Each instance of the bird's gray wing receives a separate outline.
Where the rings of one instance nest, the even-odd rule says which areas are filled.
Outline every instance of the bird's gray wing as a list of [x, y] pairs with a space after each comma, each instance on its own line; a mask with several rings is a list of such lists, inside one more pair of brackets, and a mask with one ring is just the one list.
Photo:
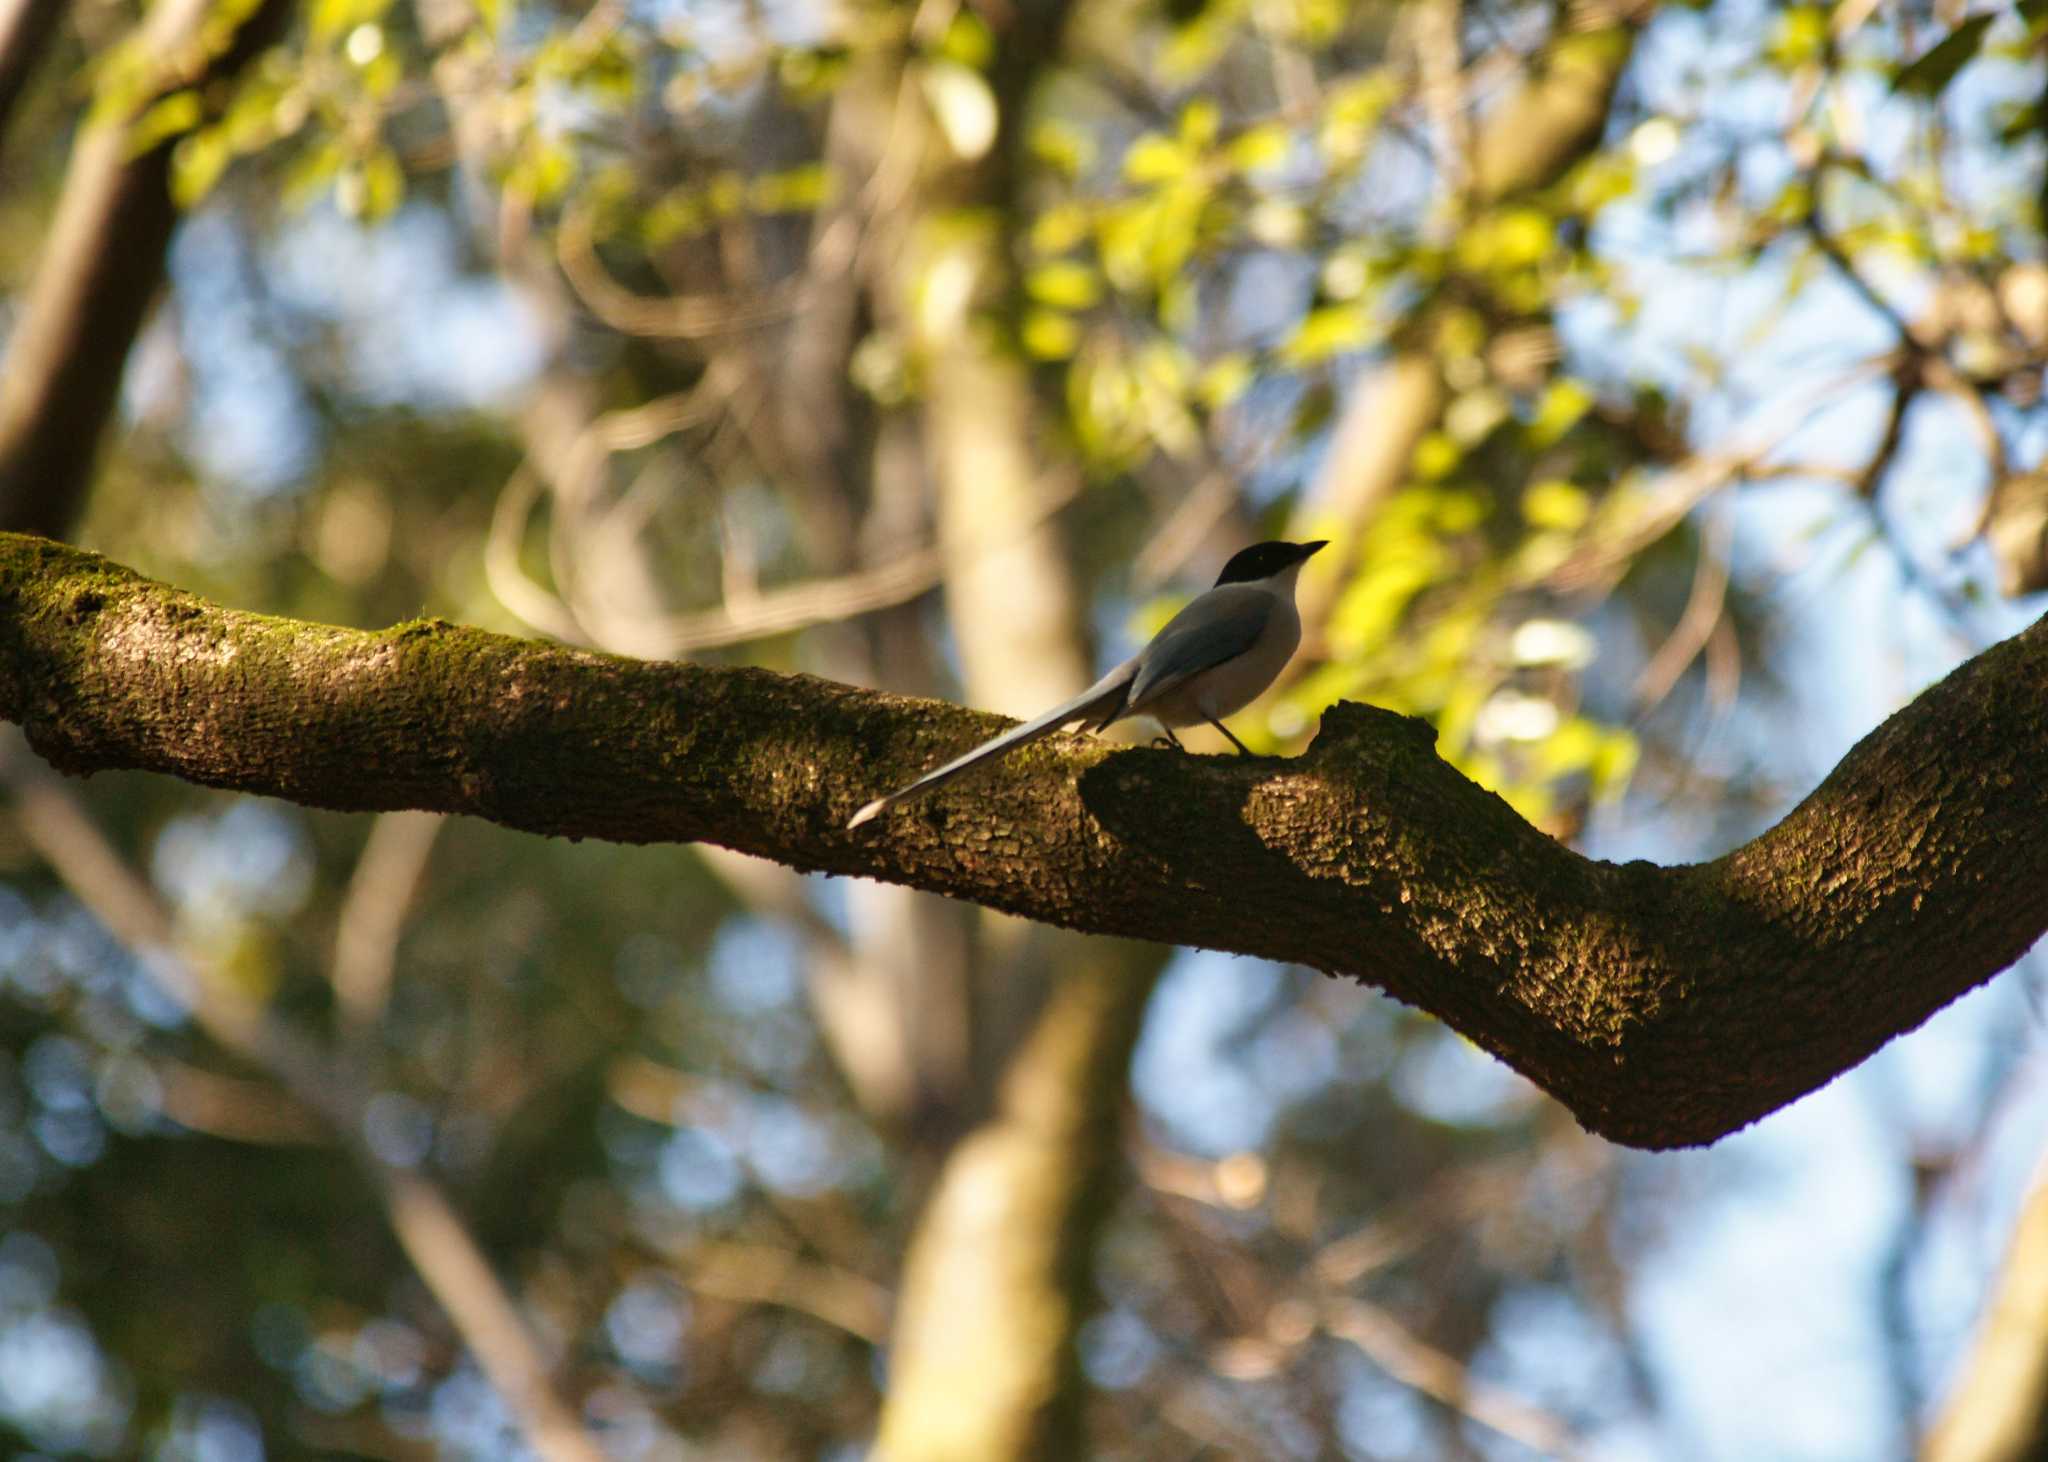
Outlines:
[[1143, 714], [1151, 702], [1168, 693], [1191, 676], [1216, 667], [1250, 650], [1265, 628], [1276, 605], [1272, 595], [1253, 591], [1217, 603], [1217, 596], [1227, 591], [1213, 590], [1171, 620], [1138, 657], [1138, 672], [1122, 710], [1125, 715]]
[[1116, 667], [1081, 695], [972, 749], [899, 790], [865, 805], [846, 825], [850, 829], [870, 820], [890, 807], [933, 790], [969, 772], [985, 762], [1018, 749], [1077, 721], [1096, 726], [1119, 717], [1137, 661], [1133, 659]]

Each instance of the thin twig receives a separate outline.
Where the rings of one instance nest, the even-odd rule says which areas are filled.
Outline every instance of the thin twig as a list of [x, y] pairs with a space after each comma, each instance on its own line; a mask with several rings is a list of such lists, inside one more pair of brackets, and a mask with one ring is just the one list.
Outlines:
[[791, 317], [799, 294], [796, 280], [770, 289], [763, 300], [737, 305], [723, 296], [644, 296], [618, 283], [596, 253], [592, 221], [589, 210], [572, 208], [563, 215], [556, 237], [556, 256], [563, 274], [584, 307], [605, 324], [625, 334], [652, 339], [695, 339], [756, 329]]
[[[1604, 540], [1587, 543], [1566, 562], [1543, 577], [1545, 586], [1563, 592], [1584, 591], [1616, 572], [1644, 548], [1662, 538], [1702, 502], [1732, 482], [1768, 474], [1778, 476], [1795, 469], [1767, 466], [1764, 460], [1805, 426], [1811, 414], [1834, 402], [1850, 386], [1890, 368], [1890, 354], [1870, 358], [1814, 388], [1792, 406], [1789, 419], [1745, 448], [1694, 458], [1670, 471], [1659, 483], [1655, 498], [1643, 507], [1632, 524]], [[1842, 475], [1831, 468], [1800, 466], [1798, 475]]]
[[703, 1242], [665, 1255], [684, 1285], [700, 1294], [734, 1303], [771, 1305], [805, 1314], [878, 1347], [887, 1341], [895, 1296], [868, 1278], [840, 1267], [805, 1259], [785, 1249], [761, 1244]]
[[1582, 1445], [1572, 1429], [1556, 1416], [1501, 1389], [1475, 1379], [1461, 1361], [1410, 1333], [1382, 1308], [1354, 1297], [1326, 1302], [1321, 1322], [1326, 1333], [1352, 1344], [1391, 1377], [1546, 1457], [1567, 1458], [1581, 1454]]
[[586, 646], [592, 643], [562, 600], [528, 575], [519, 561], [531, 514], [543, 491], [540, 479], [528, 462], [522, 462], [508, 479], [494, 507], [484, 552], [485, 580], [499, 603], [529, 628], [564, 643]]
[[1711, 514], [1703, 527], [1693, 583], [1688, 600], [1674, 628], [1638, 676], [1633, 695], [1638, 708], [1648, 708], [1661, 702], [1712, 638], [1724, 615], [1729, 577], [1728, 557], [1733, 537], [1732, 515], [1725, 512]]
[[374, 821], [347, 888], [339, 914], [331, 977], [342, 1022], [354, 1032], [364, 1031], [382, 1017], [393, 975], [398, 942], [444, 819], [438, 815], [414, 811], [382, 813]]

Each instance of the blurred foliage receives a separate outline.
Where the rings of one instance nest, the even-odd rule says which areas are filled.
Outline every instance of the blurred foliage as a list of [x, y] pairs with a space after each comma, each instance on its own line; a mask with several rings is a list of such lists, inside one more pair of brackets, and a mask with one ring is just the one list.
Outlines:
[[[693, 648], [674, 622], [889, 559], [934, 536], [921, 446], [932, 321], [954, 320], [1032, 381], [1047, 475], [1075, 474], [1072, 549], [1112, 638], [1141, 638], [1245, 536], [1329, 536], [1342, 563], [1300, 674], [1240, 730], [1258, 750], [1298, 750], [1331, 700], [1360, 697], [1435, 722], [1444, 756], [1562, 837], [1615, 814], [1660, 823], [1669, 857], [1715, 854], [1794, 783], [1768, 595], [1793, 532], [1753, 512], [1718, 540], [1711, 520], [1786, 490], [1827, 503], [1814, 552], [1879, 551], [1938, 618], [1974, 632], [1990, 578], [1985, 556], [1935, 559], [1895, 522], [1893, 413], [1971, 466], [1924, 489], [1950, 516], [2036, 465], [2048, 303], [2042, 268], [2043, 9], [1691, 4], [1652, 12], [1594, 144], [1547, 185], [1482, 197], [1473, 140], [1554, 47], [1619, 44], [1553, 30], [1574, 6], [1131, 1], [1081, 8], [1021, 103], [993, 10], [314, 0], [291, 38], [210, 109], [176, 83], [191, 61], [138, 50], [130, 5], [80, 5], [0, 156], [0, 281], [18, 299], [53, 207], [66, 137], [91, 107], [177, 145], [175, 290], [133, 360], [123, 425], [80, 534], [93, 548], [236, 605], [361, 625], [431, 613], [642, 652]], [[503, 1457], [519, 1442], [461, 1337], [408, 1265], [349, 1143], [446, 1185], [596, 1432], [622, 1458], [859, 1456], [886, 1387], [886, 1301], [943, 1141], [862, 1104], [817, 1018], [818, 940], [863, 938], [858, 893], [808, 886], [797, 909], [754, 906], [690, 850], [564, 846], [465, 824], [441, 831], [403, 929], [389, 1001], [354, 1045], [336, 1011], [332, 953], [369, 824], [126, 777], [81, 790], [108, 843], [171, 910], [180, 958], [335, 1042], [375, 1097], [348, 1143], [191, 1029], [151, 950], [122, 949], [9, 826], [0, 850], [0, 1438], [47, 1455]], [[1668, 1425], [1630, 1291], [1692, 1189], [1603, 1147], [1456, 1037], [1361, 990], [1188, 958], [1167, 977], [1138, 1061], [1131, 1183], [1093, 1266], [1100, 1305], [1081, 1336], [1094, 1456], [1530, 1456], [1425, 1378], [1436, 1356], [1579, 1436]], [[947, 678], [944, 627], [900, 599], [758, 635], [708, 636], [695, 654], [841, 674], [852, 644], [917, 690]], [[1399, 478], [1347, 517], [1313, 489], [1362, 390], [1405, 355], [1442, 385]], [[1804, 382], [1830, 386], [1762, 447], [1739, 430]], [[955, 206], [943, 185], [962, 168], [1004, 169], [1002, 208]], [[1205, 531], [1168, 530], [1213, 481], [1228, 486]], [[2015, 564], [2042, 543], [2015, 517]]]

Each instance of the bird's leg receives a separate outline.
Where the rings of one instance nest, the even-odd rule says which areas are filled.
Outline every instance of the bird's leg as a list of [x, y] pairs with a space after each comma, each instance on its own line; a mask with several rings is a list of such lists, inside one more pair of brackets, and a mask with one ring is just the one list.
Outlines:
[[1152, 745], [1156, 748], [1161, 748], [1169, 745], [1175, 749], [1185, 751], [1185, 747], [1174, 734], [1171, 728], [1162, 723], [1160, 723], [1162, 735], [1154, 739]]
[[1240, 754], [1248, 756], [1253, 755], [1250, 751], [1221, 721], [1205, 715], [1204, 719], [1234, 745]]

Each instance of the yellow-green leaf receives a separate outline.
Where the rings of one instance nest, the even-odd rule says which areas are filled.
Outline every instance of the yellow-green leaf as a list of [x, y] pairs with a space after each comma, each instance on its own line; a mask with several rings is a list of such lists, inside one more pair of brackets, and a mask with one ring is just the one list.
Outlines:
[[1079, 327], [1071, 316], [1051, 310], [1034, 309], [1026, 313], [1021, 326], [1021, 341], [1028, 354], [1040, 360], [1064, 359], [1071, 356], [1079, 347], [1081, 336]]
[[405, 190], [405, 179], [403, 169], [395, 153], [389, 147], [378, 147], [367, 156], [362, 164], [363, 200], [360, 215], [365, 222], [376, 222], [390, 216], [402, 202]]
[[1556, 443], [1580, 421], [1593, 404], [1594, 396], [1588, 387], [1576, 379], [1565, 377], [1550, 382], [1526, 430], [1531, 444], [1540, 449]]
[[1213, 144], [1220, 130], [1221, 114], [1215, 102], [1205, 97], [1198, 97], [1187, 104], [1181, 114], [1179, 132], [1181, 140], [1190, 150], [1199, 152]]
[[1221, 410], [1237, 399], [1254, 379], [1251, 361], [1241, 353], [1219, 357], [1205, 368], [1197, 378], [1195, 392], [1198, 399], [1211, 411]]
[[1190, 157], [1178, 143], [1162, 135], [1154, 133], [1142, 136], [1133, 143], [1125, 156], [1123, 172], [1129, 181], [1141, 184], [1161, 183], [1171, 181], [1183, 175], [1192, 163]]
[[180, 141], [172, 155], [171, 192], [174, 203], [181, 209], [191, 209], [212, 189], [234, 155], [227, 135], [223, 129], [216, 127], [193, 133]]
[[130, 126], [127, 140], [131, 154], [138, 155], [148, 152], [164, 141], [189, 131], [201, 121], [204, 115], [201, 99], [196, 91], [188, 89], [171, 93], [150, 106]]
[[1562, 479], [1547, 479], [1530, 485], [1523, 495], [1522, 510], [1524, 519], [1532, 528], [1574, 531], [1590, 518], [1592, 507], [1590, 496], [1584, 489]]
[[1297, 367], [1318, 363], [1344, 351], [1362, 348], [1369, 339], [1369, 323], [1364, 309], [1355, 303], [1346, 302], [1323, 306], [1310, 312], [1279, 352], [1287, 363]]
[[1034, 299], [1044, 304], [1067, 310], [1083, 310], [1097, 303], [1101, 294], [1101, 279], [1094, 269], [1075, 261], [1056, 260], [1036, 266], [1027, 272], [1024, 283], [1027, 293]]
[[1029, 134], [1029, 146], [1034, 156], [1058, 172], [1070, 178], [1079, 176], [1094, 160], [1096, 151], [1093, 139], [1081, 128], [1053, 119], [1044, 119], [1034, 125]]
[[1639, 761], [1640, 747], [1636, 737], [1625, 729], [1612, 728], [1603, 736], [1591, 759], [1588, 770], [1593, 798], [1596, 802], [1609, 803], [1619, 798], [1625, 790]]
[[1788, 9], [1779, 17], [1766, 50], [1767, 55], [1776, 65], [1787, 70], [1818, 60], [1823, 53], [1827, 41], [1829, 18], [1826, 11], [1815, 5], [1797, 5]]
[[979, 70], [986, 69], [995, 54], [995, 39], [986, 22], [973, 11], [964, 8], [956, 11], [937, 48], [937, 54], [961, 65]]
[[1082, 242], [1089, 234], [1091, 222], [1088, 210], [1080, 203], [1063, 203], [1047, 210], [1033, 221], [1029, 236], [1030, 245], [1033, 251], [1042, 255], [1052, 255], [1062, 253]]
[[1548, 780], [1587, 770], [1600, 752], [1604, 739], [1600, 728], [1583, 717], [1574, 717], [1567, 720], [1539, 744], [1535, 763], [1538, 774]]
[[1240, 172], [1250, 172], [1275, 168], [1287, 161], [1291, 148], [1291, 132], [1283, 123], [1269, 122], [1247, 129], [1232, 141], [1226, 150], [1227, 159]]

